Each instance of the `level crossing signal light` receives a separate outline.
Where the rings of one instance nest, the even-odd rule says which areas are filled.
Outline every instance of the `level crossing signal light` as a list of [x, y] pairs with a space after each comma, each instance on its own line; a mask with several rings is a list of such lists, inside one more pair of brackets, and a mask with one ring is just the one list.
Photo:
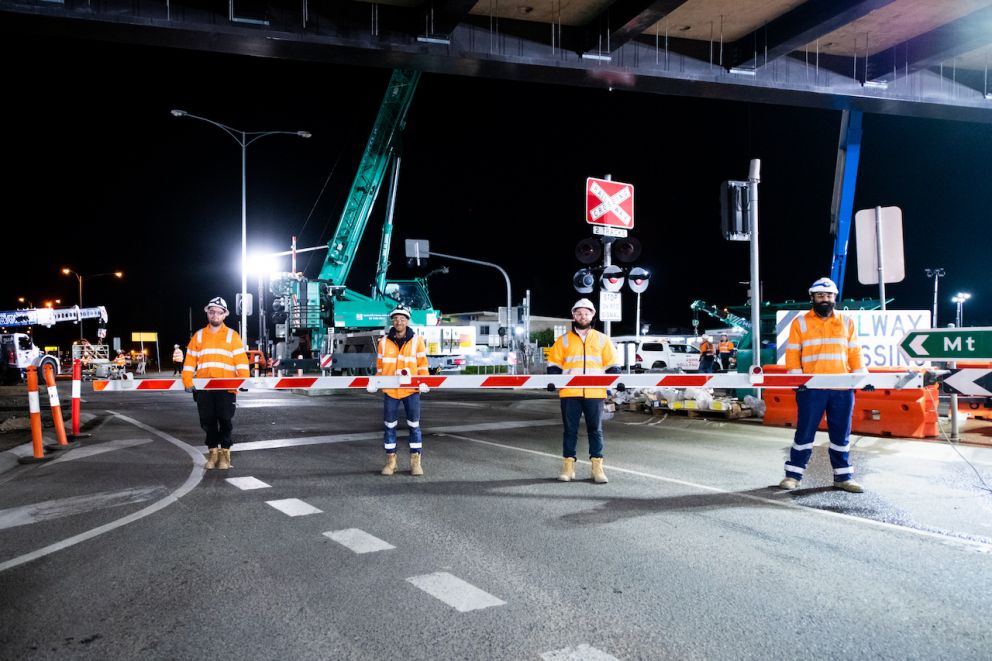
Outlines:
[[588, 238], [580, 241], [577, 245], [575, 251], [576, 257], [580, 263], [588, 265], [597, 262], [602, 256], [603, 252], [601, 242], [593, 238]]
[[605, 268], [600, 279], [602, 289], [608, 292], [619, 292], [623, 287], [625, 280], [624, 271], [618, 266], [612, 265]]
[[583, 268], [576, 272], [573, 277], [573, 285], [577, 292], [582, 294], [591, 293], [593, 290], [595, 282], [595, 278], [590, 268]]
[[638, 259], [642, 251], [641, 243], [635, 237], [626, 237], [613, 242], [612, 247], [613, 255], [619, 261], [625, 263], [630, 263]]
[[647, 288], [649, 283], [650, 275], [645, 269], [638, 267], [633, 267], [630, 271], [627, 277], [628, 285], [633, 292], [639, 294], [644, 292]]

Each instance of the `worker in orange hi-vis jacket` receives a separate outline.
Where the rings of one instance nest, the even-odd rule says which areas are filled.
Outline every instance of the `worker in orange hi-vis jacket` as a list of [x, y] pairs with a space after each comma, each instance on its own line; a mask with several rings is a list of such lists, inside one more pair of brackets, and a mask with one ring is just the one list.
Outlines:
[[732, 357], [733, 357], [736, 349], [733, 342], [729, 338], [728, 333], [722, 333], [721, 336], [720, 341], [717, 346], [717, 351], [722, 370], [729, 371]]
[[197, 405], [201, 428], [205, 431], [208, 453], [205, 468], [225, 470], [231, 468], [230, 455], [232, 443], [233, 419], [236, 409], [236, 391], [222, 390], [195, 391], [193, 378], [220, 378], [249, 377], [249, 369], [245, 347], [238, 333], [223, 323], [229, 313], [226, 301], [220, 297], [215, 297], [204, 307], [209, 323], [193, 335], [188, 345], [182, 375], [183, 382], [186, 392], [192, 393]]
[[[384, 390], [384, 446], [386, 453], [386, 462], [381, 475], [393, 475], [397, 469], [396, 445], [399, 408], [403, 406], [409, 431], [409, 443], [411, 476], [423, 476], [422, 457], [422, 431], [420, 427], [420, 395], [429, 392], [428, 384], [420, 383], [418, 387], [402, 388], [388, 388]], [[413, 329], [409, 327], [411, 316], [410, 310], [401, 304], [390, 312], [391, 328], [378, 342], [377, 375], [390, 376], [401, 374], [405, 370], [410, 376], [425, 376], [429, 375], [426, 347], [423, 337], [414, 333]]]
[[[793, 320], [786, 349], [786, 367], [790, 374], [841, 374], [866, 372], [853, 319], [834, 310], [838, 288], [830, 278], [819, 278], [809, 289], [812, 309]], [[849, 441], [854, 403], [854, 389], [810, 389], [799, 387], [796, 394], [798, 412], [795, 437], [785, 469], [785, 477], [779, 484], [780, 488], [788, 490], [796, 489], [801, 481], [812, 452], [816, 432], [822, 417], [826, 412], [829, 440], [828, 453], [833, 470], [833, 487], [852, 493], [863, 493], [863, 487], [853, 479], [853, 470], [849, 458]]]

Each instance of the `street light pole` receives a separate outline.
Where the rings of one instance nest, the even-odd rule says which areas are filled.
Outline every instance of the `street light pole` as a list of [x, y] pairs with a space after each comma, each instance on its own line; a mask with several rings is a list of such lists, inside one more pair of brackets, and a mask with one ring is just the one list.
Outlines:
[[972, 297], [970, 293], [959, 292], [952, 298], [952, 302], [957, 304], [956, 326], [959, 328], [963, 327], [963, 304]]
[[938, 326], [937, 318], [938, 296], [938, 289], [939, 279], [945, 275], [945, 268], [926, 268], [925, 273], [928, 278], [933, 277], [934, 281], [933, 315], [931, 326], [935, 328]]
[[242, 236], [241, 247], [241, 296], [242, 300], [239, 331], [244, 341], [248, 340], [247, 309], [245, 303], [247, 296], [247, 247], [246, 224], [246, 163], [247, 147], [255, 141], [263, 137], [280, 134], [293, 135], [307, 139], [313, 136], [309, 131], [261, 131], [251, 132], [234, 129], [226, 125], [204, 117], [191, 114], [183, 110], [174, 109], [169, 112], [176, 117], [187, 117], [205, 122], [221, 129], [235, 140], [241, 148], [241, 232]]
[[[81, 310], [83, 307], [83, 282], [84, 276], [70, 268], [63, 268], [62, 273], [66, 275], [72, 274], [77, 278], [78, 284], [78, 306]], [[95, 278], [97, 277], [113, 275], [119, 279], [123, 277], [123, 271], [116, 271], [114, 272], [109, 272], [96, 274], [88, 277]], [[80, 331], [80, 340], [84, 339], [82, 320], [79, 321]]]

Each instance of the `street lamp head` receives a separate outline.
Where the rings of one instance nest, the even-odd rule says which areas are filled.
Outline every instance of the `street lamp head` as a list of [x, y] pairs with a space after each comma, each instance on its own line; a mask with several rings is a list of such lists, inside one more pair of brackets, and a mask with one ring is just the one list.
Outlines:
[[72, 270], [68, 268], [62, 268], [61, 271], [63, 274], [68, 275], [72, 273]]
[[113, 275], [119, 279], [121, 279], [123, 276], [124, 275], [122, 271], [115, 271], [117, 272], [113, 272]]
[[182, 117], [187, 115], [188, 113], [186, 111], [178, 109], [172, 109], [170, 112], [171, 115], [175, 117]]
[[312, 134], [308, 131], [299, 131], [298, 130], [297, 135], [303, 138], [308, 139], [312, 137]]

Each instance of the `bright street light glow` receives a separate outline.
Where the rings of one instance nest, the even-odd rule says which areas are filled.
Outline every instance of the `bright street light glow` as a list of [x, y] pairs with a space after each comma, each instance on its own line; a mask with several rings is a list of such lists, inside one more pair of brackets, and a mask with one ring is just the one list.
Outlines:
[[249, 274], [256, 276], [265, 276], [276, 273], [281, 271], [277, 258], [273, 255], [269, 253], [256, 253], [249, 256], [247, 262], [247, 270]]

